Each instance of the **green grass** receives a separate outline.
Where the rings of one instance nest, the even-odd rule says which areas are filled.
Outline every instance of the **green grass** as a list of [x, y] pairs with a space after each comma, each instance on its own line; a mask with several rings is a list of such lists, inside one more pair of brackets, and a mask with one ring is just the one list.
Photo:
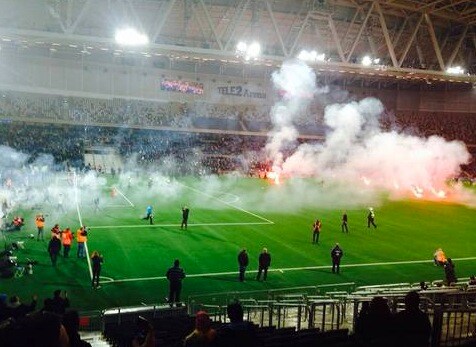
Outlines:
[[[105, 257], [102, 275], [117, 282], [103, 283], [101, 290], [91, 290], [87, 260], [75, 258], [76, 246], [74, 245], [69, 259], [60, 258], [58, 268], [51, 267], [46, 249], [48, 243], [29, 239], [27, 235], [35, 232], [33, 218], [36, 211], [24, 211], [27, 224], [22, 232], [8, 235], [9, 241], [24, 240], [26, 248], [17, 252], [20, 263], [28, 258], [40, 261], [32, 276], [0, 280], [1, 292], [19, 294], [26, 302], [31, 294], [38, 293], [41, 301], [58, 288], [68, 290], [74, 306], [83, 310], [100, 309], [108, 307], [162, 302], [167, 294], [167, 281], [162, 277], [175, 258], [179, 258], [187, 274], [195, 275], [184, 280], [183, 297], [221, 291], [250, 291], [334, 283], [355, 282], [359, 285], [443, 279], [443, 270], [429, 262], [435, 249], [441, 246], [451, 258], [476, 257], [474, 224], [476, 220], [474, 209], [456, 204], [419, 201], [392, 201], [380, 196], [375, 204], [377, 229], [368, 229], [366, 225], [366, 210], [370, 200], [355, 193], [340, 195], [340, 201], [325, 200], [329, 191], [310, 181], [305, 182], [304, 189], [292, 189], [286, 186], [275, 186], [261, 180], [249, 179], [216, 179], [205, 181], [190, 178], [175, 182], [160, 182], [150, 189], [143, 183], [130, 188], [122, 186], [115, 198], [110, 197], [108, 188], [101, 193], [101, 212], [93, 212], [92, 197], [82, 195], [78, 216], [74, 202], [70, 202], [71, 210], [60, 219], [53, 217], [55, 207], [47, 204], [41, 209], [48, 214], [45, 233], [49, 236], [49, 230], [56, 222], [77, 230], [80, 218], [90, 229], [88, 251], [99, 250]], [[237, 282], [237, 254], [244, 246], [250, 254], [250, 270], [256, 270], [258, 255], [263, 247], [267, 247], [272, 255], [271, 270], [284, 269], [269, 274], [267, 283], [253, 281], [255, 273], [249, 272], [245, 283]], [[342, 274], [337, 275], [330, 274], [330, 250], [337, 241], [344, 250]], [[456, 261], [456, 272], [459, 277], [467, 277], [475, 272], [476, 259]], [[311, 225], [316, 216], [322, 220], [323, 226], [319, 245], [311, 244]], [[180, 231], [181, 207], [185, 203], [191, 208], [188, 231]], [[149, 203], [154, 206], [156, 226], [140, 219]], [[343, 209], [348, 211], [350, 234], [343, 234], [340, 229], [340, 220]], [[416, 260], [418, 263], [372, 265], [370, 264]], [[286, 270], [286, 268], [314, 267], [310, 269]], [[368, 264], [360, 266], [344, 267], [355, 264]]]

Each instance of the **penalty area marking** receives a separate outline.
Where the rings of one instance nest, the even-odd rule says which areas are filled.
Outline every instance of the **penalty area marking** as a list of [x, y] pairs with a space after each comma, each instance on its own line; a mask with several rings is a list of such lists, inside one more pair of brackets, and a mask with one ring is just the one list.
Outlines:
[[129, 206], [135, 207], [135, 205], [121, 192], [123, 191], [121, 191], [115, 186], [112, 187], [117, 191], [115, 192], [117, 192], [131, 205]]
[[[416, 264], [433, 263], [433, 260], [415, 260], [413, 261], [406, 261], [384, 262], [371, 263], [351, 264], [340, 265], [341, 268], [363, 267], [382, 266], [395, 265]], [[269, 269], [268, 272], [278, 272], [283, 273], [287, 271], [317, 270], [322, 269], [329, 269], [333, 267], [328, 265], [324, 265], [322, 266], [299, 267], [287, 268], [273, 269]], [[163, 280], [167, 278], [164, 276], [160, 276], [156, 277], [130, 278], [107, 281], [107, 283], [116, 283], [131, 282], [140, 281]], [[218, 272], [214, 273], [194, 274], [187, 274], [185, 278], [190, 278], [211, 277], [229, 275], [236, 275], [239, 271], [233, 271], [231, 272]], [[452, 258], [453, 261], [465, 261], [476, 260], [476, 257], [468, 257], [464, 258]], [[257, 270], [251, 270], [247, 273], [257, 273]]]
[[257, 218], [265, 221], [269, 224], [273, 224], [275, 223], [263, 217], [239, 207], [212, 195], [205, 193], [194, 188], [179, 182], [184, 187], [197, 193], [208, 197], [216, 200], [222, 203], [240, 211], [253, 216]]
[[[128, 228], [126, 229], [133, 228], [147, 228], [170, 227], [179, 227], [182, 225], [177, 223], [178, 224], [155, 224], [149, 225], [151, 224], [131, 225], [120, 225], [98, 226], [90, 226], [89, 229], [101, 229], [112, 228], [121, 229]], [[198, 223], [188, 224], [188, 227], [199, 226], [235, 226], [258, 225], [264, 225], [275, 224], [272, 222], [231, 222], [227, 223]]]

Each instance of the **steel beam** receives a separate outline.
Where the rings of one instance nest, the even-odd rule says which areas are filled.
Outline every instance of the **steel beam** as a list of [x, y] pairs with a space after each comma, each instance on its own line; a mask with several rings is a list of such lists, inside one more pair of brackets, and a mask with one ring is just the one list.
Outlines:
[[359, 42], [364, 29], [365, 29], [367, 22], [373, 10], [373, 8], [375, 4], [373, 1], [362, 24], [358, 33], [357, 37], [356, 37], [349, 53], [348, 52], [348, 56], [346, 58], [346, 62], [349, 62], [350, 58], [352, 55]]
[[289, 55], [293, 55], [295, 53], [295, 49], [300, 38], [302, 34], [302, 33], [307, 25], [310, 14], [309, 11], [306, 16], [303, 21], [303, 22], [295, 39], [293, 43], [289, 52]]
[[160, 21], [155, 29], [155, 30], [150, 41], [155, 42], [160, 34], [165, 23], [173, 8], [175, 4], [176, 0], [169, 0], [169, 3], [167, 7], [164, 12], [161, 12], [162, 14]]
[[408, 40], [404, 50], [398, 63], [398, 67], [401, 67], [403, 62], [405, 59], [410, 49], [412, 44], [415, 39], [422, 22], [424, 17], [424, 15], [422, 14], [415, 27], [410, 38], [410, 40]]
[[441, 72], [445, 70], [445, 67], [440, 48], [436, 36], [432, 22], [428, 14], [426, 13], [425, 12], [424, 17], [428, 27], [428, 29], [433, 46]]
[[465, 26], [465, 27], [459, 38], [453, 51], [449, 58], [447, 63], [447, 67], [449, 67], [452, 65], [455, 58], [457, 54], [468, 31], [469, 26]]
[[84, 16], [87, 12], [92, 2], [92, 0], [87, 0], [86, 2], [81, 9], [80, 13], [78, 15], [72, 24], [67, 28], [65, 33], [69, 34], [73, 34], [77, 27], [81, 22]]
[[223, 52], [224, 48], [223, 45], [215, 29], [215, 27], [211, 20], [211, 18], [205, 4], [203, 0], [199, 0], [201, 4], [205, 14], [206, 19], [212, 31], [214, 37], [221, 51], [222, 50]]
[[345, 62], [345, 56], [342, 48], [334, 22], [331, 15], [329, 15], [328, 18], [328, 24], [330, 28], [332, 34], [333, 40], [336, 46], [341, 62]]
[[376, 9], [379, 15], [380, 24], [382, 28], [387, 47], [389, 53], [394, 67], [398, 67], [398, 62], [395, 54], [394, 47], [392, 44], [388, 30], [383, 13], [378, 3], [376, 3]]
[[273, 13], [272, 10], [271, 6], [268, 0], [266, 0], [265, 3], [273, 25], [275, 31], [281, 46], [282, 51], [285, 57], [289, 56], [288, 55], [287, 51], [285, 46], [280, 32]]
[[238, 23], [240, 23], [244, 13], [246, 10], [250, 2], [250, 0], [247, 0], [243, 6], [237, 17], [236, 15], [233, 23], [232, 24], [232, 29], [229, 37], [226, 43], [225, 44], [224, 49], [226, 52], [229, 48], [229, 44], [230, 45], [235, 35], [236, 30], [238, 26]]

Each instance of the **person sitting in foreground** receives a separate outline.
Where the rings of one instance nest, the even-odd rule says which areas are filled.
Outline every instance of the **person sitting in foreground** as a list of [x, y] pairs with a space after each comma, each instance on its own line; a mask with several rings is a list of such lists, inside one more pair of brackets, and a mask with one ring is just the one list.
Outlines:
[[208, 346], [213, 344], [216, 338], [216, 330], [211, 327], [212, 322], [207, 312], [203, 311], [199, 311], [196, 315], [195, 324], [195, 328], [192, 333], [187, 336], [184, 341], [184, 347], [199, 346]]

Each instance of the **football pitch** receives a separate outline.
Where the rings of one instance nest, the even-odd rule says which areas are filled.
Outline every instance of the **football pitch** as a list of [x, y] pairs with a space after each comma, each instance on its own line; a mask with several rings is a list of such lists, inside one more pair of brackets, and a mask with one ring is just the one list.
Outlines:
[[[24, 241], [25, 248], [15, 252], [21, 265], [28, 259], [39, 261], [32, 275], [0, 280], [0, 292], [19, 295], [27, 303], [31, 294], [38, 293], [41, 302], [56, 289], [67, 289], [74, 308], [89, 310], [120, 306], [162, 303], [169, 290], [165, 274], [175, 259], [179, 259], [187, 275], [183, 283], [182, 300], [189, 296], [217, 292], [253, 291], [354, 282], [358, 285], [439, 280], [444, 278], [443, 268], [433, 266], [432, 254], [439, 246], [455, 261], [457, 277], [468, 277], [476, 272], [476, 258], [475, 209], [458, 204], [412, 200], [393, 201], [382, 195], [371, 203], [368, 197], [345, 191], [331, 197], [333, 189], [308, 180], [297, 189], [286, 187], [292, 183], [285, 182], [280, 186], [255, 178], [206, 178], [158, 179], [149, 185], [146, 179], [136, 179], [133, 184], [110, 178], [99, 193], [99, 211], [94, 208], [94, 196], [83, 194], [81, 187], [77, 187], [77, 198], [66, 201], [67, 213], [60, 216], [54, 204], [46, 204], [35, 209], [23, 210], [26, 224], [21, 232], [7, 233], [7, 242]], [[77, 259], [75, 243], [68, 258], [60, 258], [56, 268], [52, 268], [47, 251], [47, 242], [29, 238], [30, 233], [36, 235], [33, 216], [40, 211], [46, 214], [45, 239], [49, 239], [51, 227], [56, 223], [76, 231], [81, 223], [89, 228], [87, 247], [89, 254], [96, 249], [104, 256], [100, 290], [92, 290], [90, 282], [90, 265], [88, 259]], [[255, 282], [258, 256], [264, 246], [273, 256], [267, 282]], [[337, 241], [344, 250], [340, 275], [332, 274], [330, 270], [330, 251]], [[245, 283], [238, 282], [237, 254], [243, 247], [247, 249], [250, 260]], [[317, 217], [323, 222], [319, 245], [312, 244], [311, 224]], [[367, 228], [366, 215], [370, 202], [376, 211], [377, 229]], [[184, 204], [190, 208], [188, 230], [181, 230], [181, 208]], [[340, 219], [345, 209], [349, 218], [349, 233], [342, 233]], [[154, 206], [154, 225], [143, 219], [147, 205]]]

